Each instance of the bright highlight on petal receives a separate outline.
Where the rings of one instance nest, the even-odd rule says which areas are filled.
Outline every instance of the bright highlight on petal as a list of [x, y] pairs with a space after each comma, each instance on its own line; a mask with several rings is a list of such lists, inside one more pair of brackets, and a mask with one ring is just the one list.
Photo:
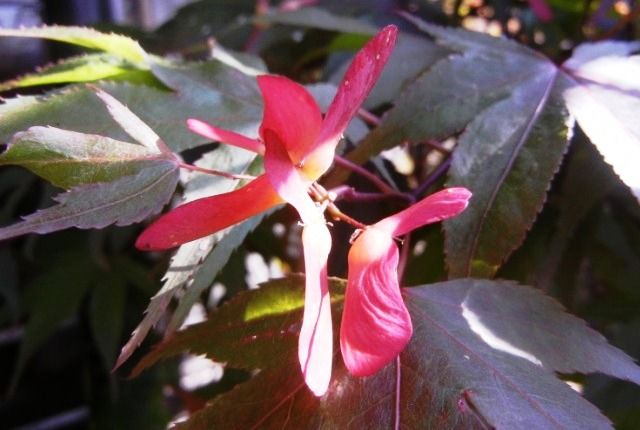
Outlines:
[[405, 306], [401, 295], [397, 277], [398, 249], [390, 235], [373, 227], [364, 231], [355, 241], [349, 253], [349, 266], [348, 281], [341, 327], [340, 340], [342, 354], [345, 365], [351, 374], [358, 376], [366, 376], [374, 374], [395, 358], [405, 347], [412, 335], [412, 325], [410, 316]]
[[321, 396], [326, 392], [330, 380], [333, 357], [333, 335], [327, 275], [327, 260], [331, 245], [331, 237], [324, 221], [304, 226], [302, 237], [304, 252], [306, 280], [305, 291], [305, 303], [302, 328], [300, 332], [298, 354], [302, 371], [306, 384], [316, 396]]
[[[317, 157], [333, 160], [333, 154], [342, 134], [353, 117], [372, 89], [379, 78], [396, 42], [398, 30], [394, 25], [389, 25], [376, 34], [357, 54], [350, 65], [325, 116], [320, 133], [313, 147], [313, 154], [308, 155], [310, 159]], [[324, 169], [330, 168], [330, 162]]]
[[193, 132], [211, 140], [220, 142], [245, 149], [260, 154], [264, 154], [264, 146], [260, 140], [252, 139], [229, 130], [225, 130], [211, 125], [198, 119], [191, 118], [187, 120], [187, 127]]
[[264, 113], [260, 131], [263, 140], [267, 141], [267, 136], [263, 135], [265, 130], [271, 130], [277, 133], [292, 162], [297, 165], [302, 161], [316, 139], [322, 123], [321, 112], [314, 99], [301, 85], [281, 76], [264, 75], [258, 77], [258, 83], [264, 99]]
[[282, 202], [282, 200], [273, 188], [266, 176], [262, 175], [241, 188], [230, 192], [196, 200], [178, 207], [162, 216], [147, 228], [138, 238], [135, 245], [138, 249], [147, 250], [163, 250], [173, 248], [180, 245], [214, 233], [264, 211]]

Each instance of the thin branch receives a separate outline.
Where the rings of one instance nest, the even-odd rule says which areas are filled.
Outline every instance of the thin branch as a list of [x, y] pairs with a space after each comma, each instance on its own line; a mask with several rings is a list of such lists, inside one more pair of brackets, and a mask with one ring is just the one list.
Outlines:
[[400, 193], [389, 194], [383, 193], [374, 193], [360, 192], [349, 186], [344, 185], [328, 190], [328, 192], [332, 201], [335, 202], [341, 200], [363, 202], [369, 202], [393, 199], [401, 199], [412, 203], [414, 200], [410, 194]]
[[624, 29], [628, 25], [634, 21], [640, 16], [640, 7], [636, 7], [636, 8], [626, 15], [622, 16], [614, 26], [606, 32], [599, 35], [594, 38], [594, 40], [598, 41], [610, 39], [614, 37]]
[[335, 164], [350, 170], [355, 173], [356, 173], [370, 181], [374, 185], [383, 192], [389, 194], [399, 194], [399, 193], [382, 180], [375, 175], [364, 168], [342, 157], [335, 155]]
[[448, 155], [452, 152], [451, 151], [443, 146], [442, 145], [441, 143], [436, 140], [432, 139], [428, 139], [424, 141], [420, 143], [422, 143], [437, 151], [442, 153], [443, 154]]
[[366, 110], [362, 108], [361, 108], [359, 109], [358, 109], [357, 113], [363, 121], [370, 125], [375, 127], [379, 125], [381, 121], [379, 117]]
[[252, 180], [257, 177], [251, 175], [235, 174], [209, 169], [199, 167], [194, 165], [183, 163], [178, 163], [178, 166], [187, 170], [194, 171], [211, 175], [224, 177], [228, 179], [239, 180]]

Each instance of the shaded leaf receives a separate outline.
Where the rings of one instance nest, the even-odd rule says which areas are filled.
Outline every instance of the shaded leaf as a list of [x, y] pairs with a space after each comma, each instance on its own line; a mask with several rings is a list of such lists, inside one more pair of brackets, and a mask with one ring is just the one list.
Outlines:
[[25, 306], [30, 317], [26, 327], [23, 341], [20, 345], [16, 366], [13, 371], [11, 386], [15, 387], [23, 372], [27, 362], [38, 348], [62, 323], [75, 315], [84, 297], [90, 286], [95, 267], [88, 258], [88, 254], [72, 251], [52, 258], [51, 270], [36, 278], [31, 284], [25, 298]]
[[67, 189], [78, 185], [112, 181], [125, 176], [132, 175], [145, 168], [168, 163], [159, 158], [156, 153], [150, 151], [141, 146], [116, 140], [103, 136], [74, 132], [51, 127], [41, 127], [37, 126], [15, 134], [5, 153], [0, 154], [0, 165], [19, 165], [26, 168], [55, 185]]
[[55, 197], [57, 204], [49, 208], [42, 209], [31, 215], [24, 217], [23, 221], [7, 227], [0, 228], [0, 241], [29, 233], [37, 233], [42, 234], [73, 227], [84, 229], [89, 228], [102, 228], [111, 224], [122, 226], [138, 222], [159, 211], [174, 193], [178, 177], [178, 170], [175, 164], [167, 161], [152, 167], [147, 167], [134, 175], [122, 177], [112, 182], [81, 185]]
[[0, 36], [25, 37], [47, 39], [72, 44], [113, 54], [130, 61], [134, 63], [145, 63], [147, 55], [137, 42], [125, 36], [112, 33], [102, 33], [96, 30], [84, 27], [50, 26], [39, 27], [12, 29], [6, 28], [0, 29]]
[[572, 123], [563, 103], [562, 92], [572, 84], [554, 64], [537, 53], [513, 42], [476, 33], [439, 27], [411, 18], [418, 27], [431, 35], [448, 48], [463, 51], [437, 63], [404, 88], [391, 110], [384, 116], [380, 125], [369, 134], [348, 157], [359, 164], [382, 151], [407, 141], [415, 143], [428, 139], [442, 139], [464, 131], [455, 150], [447, 185], [468, 187], [474, 194], [469, 207], [463, 214], [444, 223], [447, 263], [451, 277], [477, 276], [491, 277], [513, 250], [520, 245], [546, 199], [546, 192], [568, 146]]
[[45, 66], [37, 71], [0, 84], [0, 91], [42, 85], [96, 81], [102, 79], [113, 79], [140, 80], [151, 77], [150, 73], [133, 66], [127, 61], [108, 54], [90, 54], [70, 58], [49, 66]]
[[90, 311], [90, 323], [93, 336], [107, 371], [111, 369], [115, 361], [118, 346], [121, 339], [124, 320], [124, 315], [126, 300], [126, 283], [117, 273], [109, 273], [97, 280], [91, 296]]
[[565, 70], [573, 77], [575, 85], [565, 91], [564, 95], [568, 108], [592, 142], [625, 184], [630, 187], [636, 197], [640, 200], [640, 171], [637, 167], [637, 161], [640, 157], [640, 126], [637, 119], [640, 108], [640, 55], [628, 55], [640, 49], [640, 43], [610, 42], [579, 45], [574, 54], [564, 65]]
[[0, 273], [2, 273], [2, 277], [0, 280], [0, 296], [3, 300], [3, 304], [12, 322], [17, 322], [19, 315], [20, 304], [19, 306], [18, 274], [16, 262], [7, 247], [0, 247]]
[[372, 35], [376, 34], [377, 28], [360, 20], [343, 16], [333, 14], [323, 9], [311, 7], [305, 7], [293, 11], [281, 12], [274, 12], [264, 17], [268, 22], [303, 27], [308, 27], [331, 31], [346, 33], [352, 33]]
[[[432, 285], [406, 289], [405, 296], [414, 326], [414, 337], [400, 357], [372, 377], [355, 378], [348, 375], [338, 358], [328, 393], [321, 398], [315, 398], [306, 387], [299, 372], [291, 330], [297, 311], [280, 315], [274, 312], [290, 295], [290, 290], [281, 290], [271, 282], [258, 291], [243, 293], [212, 315], [210, 321], [185, 329], [147, 356], [139, 366], [145, 366], [164, 355], [174, 355], [184, 348], [206, 354], [219, 361], [230, 358], [229, 367], [251, 364], [262, 369], [253, 379], [216, 398], [178, 429], [233, 428], [505, 428], [514, 429], [545, 428], [611, 428], [610, 423], [599, 411], [555, 376], [554, 371], [602, 371], [638, 381], [640, 370], [624, 353], [608, 345], [600, 335], [589, 329], [580, 320], [565, 313], [559, 305], [535, 290], [508, 282], [473, 280], [457, 280]], [[267, 316], [249, 320], [243, 329], [230, 322], [234, 313], [237, 325], [247, 313], [247, 309], [259, 296], [265, 301]], [[267, 362], [246, 358], [254, 348], [279, 359]], [[243, 414], [232, 413], [239, 404], [252, 404]], [[342, 303], [333, 303], [334, 315], [339, 314]], [[540, 365], [531, 361], [532, 356], [540, 358]], [[260, 343], [263, 336], [270, 340], [267, 345]], [[302, 292], [293, 290], [299, 301]], [[266, 291], [277, 294], [270, 297]]]

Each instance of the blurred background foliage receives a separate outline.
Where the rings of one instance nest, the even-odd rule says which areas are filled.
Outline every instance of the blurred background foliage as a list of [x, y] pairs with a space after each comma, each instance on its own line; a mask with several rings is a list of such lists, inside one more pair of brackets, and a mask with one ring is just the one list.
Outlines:
[[[0, 367], [0, 418], [3, 428], [42, 429], [69, 428], [161, 428], [187, 410], [198, 410], [206, 399], [249, 378], [248, 372], [226, 371], [220, 381], [202, 386], [188, 382], [189, 369], [183, 360], [166, 361], [132, 380], [126, 378], [136, 360], [158, 339], [169, 319], [165, 317], [131, 362], [116, 372], [111, 371], [119, 349], [138, 323], [168, 264], [169, 254], [143, 254], [132, 247], [140, 226], [93, 231], [70, 230], [44, 236], [28, 236], [0, 244]], [[550, 191], [548, 202], [522, 245], [509, 259], [497, 276], [539, 287], [559, 299], [571, 312], [583, 318], [631, 356], [640, 357], [640, 209], [637, 202], [581, 132], [577, 133]], [[29, 1], [0, 2], [0, 25], [79, 24], [130, 35], [150, 53], [195, 60], [208, 58], [213, 45], [260, 55], [269, 70], [305, 83], [336, 79], [342, 58], [360, 47], [367, 38], [316, 20], [313, 26], [270, 22], [265, 15], [265, 2], [250, 0], [219, 0], [183, 1], [155, 0]], [[580, 42], [610, 39], [635, 40], [640, 36], [640, 4], [632, 0], [546, 0], [554, 15], [550, 21], [536, 15], [527, 0], [329, 0], [310, 2], [300, 1], [273, 2], [272, 7], [311, 3], [335, 14], [359, 19], [364, 25], [380, 26], [392, 22], [411, 34], [417, 30], [395, 13], [399, 10], [408, 11], [428, 21], [511, 38], [540, 51], [560, 65]], [[301, 270], [298, 237], [291, 209], [283, 209], [264, 221], [233, 255], [218, 278], [216, 286], [201, 296], [201, 313], [232, 294], [278, 273]], [[17, 166], [0, 169], [0, 225], [6, 225], [42, 206], [54, 192], [54, 188]], [[0, 81], [5, 81], [79, 52], [66, 45], [34, 39], [1, 38], [0, 49], [6, 61], [0, 62]], [[585, 395], [614, 420], [618, 428], [635, 429], [640, 421], [640, 390], [628, 383], [599, 376], [585, 379]], [[411, 259], [404, 278], [407, 285], [435, 282], [445, 278], [441, 228], [433, 226], [414, 233]], [[436, 151], [425, 145], [409, 147], [403, 156], [380, 161], [387, 174], [403, 189], [410, 189], [430, 175]], [[331, 256], [332, 275], [345, 276], [345, 254]], [[355, 204], [344, 204], [343, 211], [365, 221], [371, 212]], [[210, 381], [220, 377], [219, 368], [191, 364]], [[43, 92], [42, 87], [5, 90], [2, 96]], [[347, 241], [351, 231], [338, 225], [334, 233], [335, 241]], [[262, 273], [246, 274], [248, 261], [261, 263]], [[183, 152], [186, 160], [196, 160], [204, 148]]]

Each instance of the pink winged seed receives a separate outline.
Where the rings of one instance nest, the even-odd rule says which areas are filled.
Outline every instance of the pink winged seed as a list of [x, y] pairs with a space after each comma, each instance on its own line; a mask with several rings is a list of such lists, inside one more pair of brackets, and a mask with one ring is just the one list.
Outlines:
[[264, 75], [257, 78], [264, 102], [264, 111], [262, 123], [260, 127], [260, 135], [266, 141], [265, 130], [271, 130], [277, 134], [285, 148], [293, 164], [297, 164], [302, 161], [315, 141], [320, 129], [322, 122], [321, 112], [314, 99], [301, 85], [281, 76]]
[[348, 281], [344, 305], [340, 335], [341, 351], [345, 365], [351, 374], [357, 376], [369, 376], [380, 370], [403, 350], [413, 334], [410, 316], [405, 306], [401, 295], [397, 277], [398, 249], [391, 236], [384, 232], [371, 228], [363, 232], [355, 241], [349, 253]]
[[196, 200], [178, 207], [162, 216], [147, 228], [138, 238], [135, 245], [138, 249], [147, 250], [162, 250], [169, 249], [211, 234], [258, 214], [282, 202], [281, 198], [273, 188], [266, 176], [262, 175], [241, 188], [230, 192]]
[[264, 146], [260, 140], [250, 138], [232, 131], [219, 128], [197, 119], [191, 118], [187, 120], [187, 126], [189, 130], [201, 136], [211, 140], [246, 149], [259, 154], [264, 154]]

